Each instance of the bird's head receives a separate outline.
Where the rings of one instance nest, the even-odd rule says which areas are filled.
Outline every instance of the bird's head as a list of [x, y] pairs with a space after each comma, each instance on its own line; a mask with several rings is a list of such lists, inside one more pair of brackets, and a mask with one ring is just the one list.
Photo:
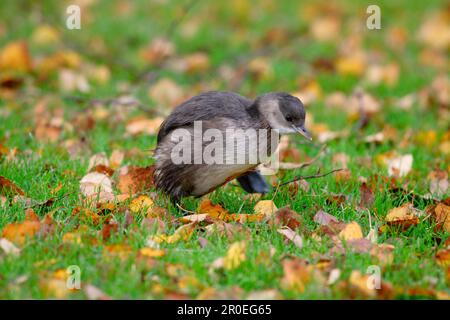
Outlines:
[[255, 101], [256, 106], [259, 112], [266, 120], [272, 129], [278, 130], [280, 134], [298, 133], [305, 137], [306, 139], [311, 140], [311, 134], [305, 129], [305, 109], [303, 104], [298, 98], [286, 93], [278, 92], [273, 93], [268, 93], [258, 97]]

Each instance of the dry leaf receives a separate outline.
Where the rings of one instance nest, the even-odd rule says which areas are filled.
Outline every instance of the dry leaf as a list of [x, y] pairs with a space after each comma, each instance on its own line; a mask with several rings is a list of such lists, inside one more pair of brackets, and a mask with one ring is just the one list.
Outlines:
[[24, 244], [27, 238], [31, 238], [35, 237], [38, 233], [40, 229], [41, 225], [39, 221], [25, 221], [21, 223], [12, 223], [5, 226], [3, 230], [2, 237], [7, 239], [16, 244], [20, 245]]
[[403, 230], [405, 230], [412, 226], [416, 225], [420, 222], [414, 209], [412, 204], [408, 203], [400, 207], [391, 209], [386, 216], [385, 220], [389, 226], [401, 226]]
[[346, 241], [364, 238], [361, 227], [360, 226], [357, 222], [353, 221], [345, 226], [345, 227], [339, 234], [339, 238], [340, 238]]
[[230, 246], [226, 254], [223, 259], [223, 265], [226, 270], [231, 270], [235, 269], [241, 265], [241, 263], [245, 261], [246, 257], [246, 249], [247, 245], [245, 241], [240, 241], [232, 244]]
[[319, 225], [324, 225], [326, 226], [333, 222], [336, 223], [338, 223], [339, 222], [337, 218], [332, 215], [329, 214], [322, 210], [319, 210], [315, 215], [313, 219], [315, 222], [321, 224]]
[[6, 70], [24, 72], [31, 70], [32, 66], [31, 58], [26, 43], [22, 41], [8, 43], [0, 52], [0, 70]]
[[137, 117], [139, 118], [134, 118], [129, 121], [126, 125], [126, 132], [128, 135], [135, 136], [141, 134], [154, 135], [159, 131], [160, 126], [164, 119], [159, 117], [152, 119]]
[[138, 257], [155, 258], [164, 257], [166, 252], [163, 250], [146, 247], [145, 248], [141, 248], [138, 253]]
[[152, 199], [145, 195], [141, 195], [136, 198], [132, 200], [129, 206], [130, 210], [134, 213], [138, 213], [142, 211], [149, 212], [149, 209], [153, 209], [154, 203]]
[[281, 285], [283, 288], [301, 293], [305, 291], [306, 285], [311, 282], [313, 278], [319, 281], [324, 282], [319, 273], [315, 270], [313, 266], [308, 264], [307, 262], [301, 259], [286, 259], [282, 261], [284, 275], [281, 281]]
[[6, 178], [2, 176], [0, 176], [0, 194], [8, 196], [13, 196], [18, 195], [23, 196], [25, 195], [23, 191], [13, 182]]
[[297, 247], [301, 249], [303, 246], [303, 242], [301, 236], [299, 235], [294, 231], [288, 227], [287, 226], [277, 230], [277, 232], [283, 235], [289, 240], [293, 242]]
[[98, 288], [90, 284], [88, 284], [83, 286], [83, 290], [88, 300], [111, 300], [111, 297], [110, 297], [104, 293]]
[[275, 212], [278, 210], [276, 206], [272, 200], [261, 200], [255, 205], [254, 210], [256, 214], [258, 214], [266, 216], [271, 216]]
[[153, 175], [154, 170], [154, 166], [142, 167], [134, 167], [130, 166], [128, 167], [124, 167], [120, 169], [117, 186], [122, 194], [133, 194], [144, 191], [147, 191], [154, 186]]
[[301, 222], [300, 215], [296, 212], [292, 210], [288, 207], [284, 207], [275, 212], [275, 214], [271, 217], [269, 217], [268, 223], [272, 225], [279, 226], [286, 226], [294, 230], [298, 229], [301, 225]]
[[390, 176], [401, 177], [406, 176], [411, 170], [412, 169], [413, 157], [411, 154], [401, 156], [390, 159], [387, 160], [388, 171], [388, 175]]
[[171, 244], [175, 243], [179, 241], [187, 241], [192, 237], [193, 233], [197, 226], [197, 224], [195, 223], [190, 223], [184, 225], [180, 227], [171, 235], [164, 235], [166, 234], [159, 235], [155, 235], [150, 237], [149, 240], [157, 244], [165, 242], [166, 243]]
[[104, 174], [96, 172], [91, 172], [86, 175], [81, 179], [80, 184], [80, 190], [83, 195], [88, 197], [97, 195], [103, 192], [104, 196], [108, 194], [112, 195], [112, 181], [110, 177]]
[[445, 232], [450, 233], [450, 206], [444, 204], [444, 203], [440, 203], [435, 207], [434, 212], [434, 216], [437, 224], [437, 228], [439, 229], [443, 229]]
[[367, 298], [368, 297], [372, 297], [372, 298], [376, 296], [376, 289], [369, 286], [370, 282], [370, 278], [371, 279], [369, 275], [364, 275], [358, 270], [353, 270], [350, 275], [349, 280], [349, 285], [351, 286], [351, 290], [354, 291], [353, 295], [361, 295]]
[[8, 239], [4, 238], [0, 238], [0, 248], [8, 255], [19, 256], [20, 254], [20, 249], [19, 249], [11, 242]]

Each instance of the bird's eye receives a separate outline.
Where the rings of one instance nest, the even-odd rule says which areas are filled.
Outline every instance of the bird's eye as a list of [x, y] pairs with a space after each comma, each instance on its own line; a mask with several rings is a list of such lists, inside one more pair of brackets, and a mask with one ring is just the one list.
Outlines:
[[287, 114], [286, 119], [288, 122], [292, 122], [293, 119], [292, 116], [288, 115]]

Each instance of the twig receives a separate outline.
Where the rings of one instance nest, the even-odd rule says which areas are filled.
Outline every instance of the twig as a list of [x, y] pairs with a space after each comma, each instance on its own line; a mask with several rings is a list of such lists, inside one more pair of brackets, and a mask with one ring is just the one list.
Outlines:
[[182, 207], [181, 206], [180, 204], [176, 203], [176, 206], [183, 211], [189, 213], [194, 214], [198, 214], [197, 212], [191, 211], [186, 209]]
[[320, 168], [317, 174], [308, 176], [298, 176], [291, 180], [284, 182], [280, 184], [280, 187], [299, 180], [304, 180], [318, 178], [324, 177], [333, 173], [336, 172], [343, 170], [343, 168], [338, 168], [340, 169], [334, 169], [328, 172], [323, 174], [319, 174], [320, 170]]

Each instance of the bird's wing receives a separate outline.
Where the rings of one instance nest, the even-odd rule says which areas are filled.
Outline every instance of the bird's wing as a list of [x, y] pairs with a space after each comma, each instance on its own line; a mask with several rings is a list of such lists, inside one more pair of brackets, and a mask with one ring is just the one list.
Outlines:
[[175, 109], [167, 119], [162, 123], [158, 134], [157, 141], [158, 143], [170, 132], [177, 128], [188, 126], [193, 124], [194, 121], [205, 120], [209, 120], [213, 118], [227, 118], [234, 119], [241, 115], [241, 118], [247, 117], [246, 109], [252, 104], [252, 101], [235, 93], [227, 92], [218, 92], [214, 91], [200, 94], [186, 101], [177, 107]]

